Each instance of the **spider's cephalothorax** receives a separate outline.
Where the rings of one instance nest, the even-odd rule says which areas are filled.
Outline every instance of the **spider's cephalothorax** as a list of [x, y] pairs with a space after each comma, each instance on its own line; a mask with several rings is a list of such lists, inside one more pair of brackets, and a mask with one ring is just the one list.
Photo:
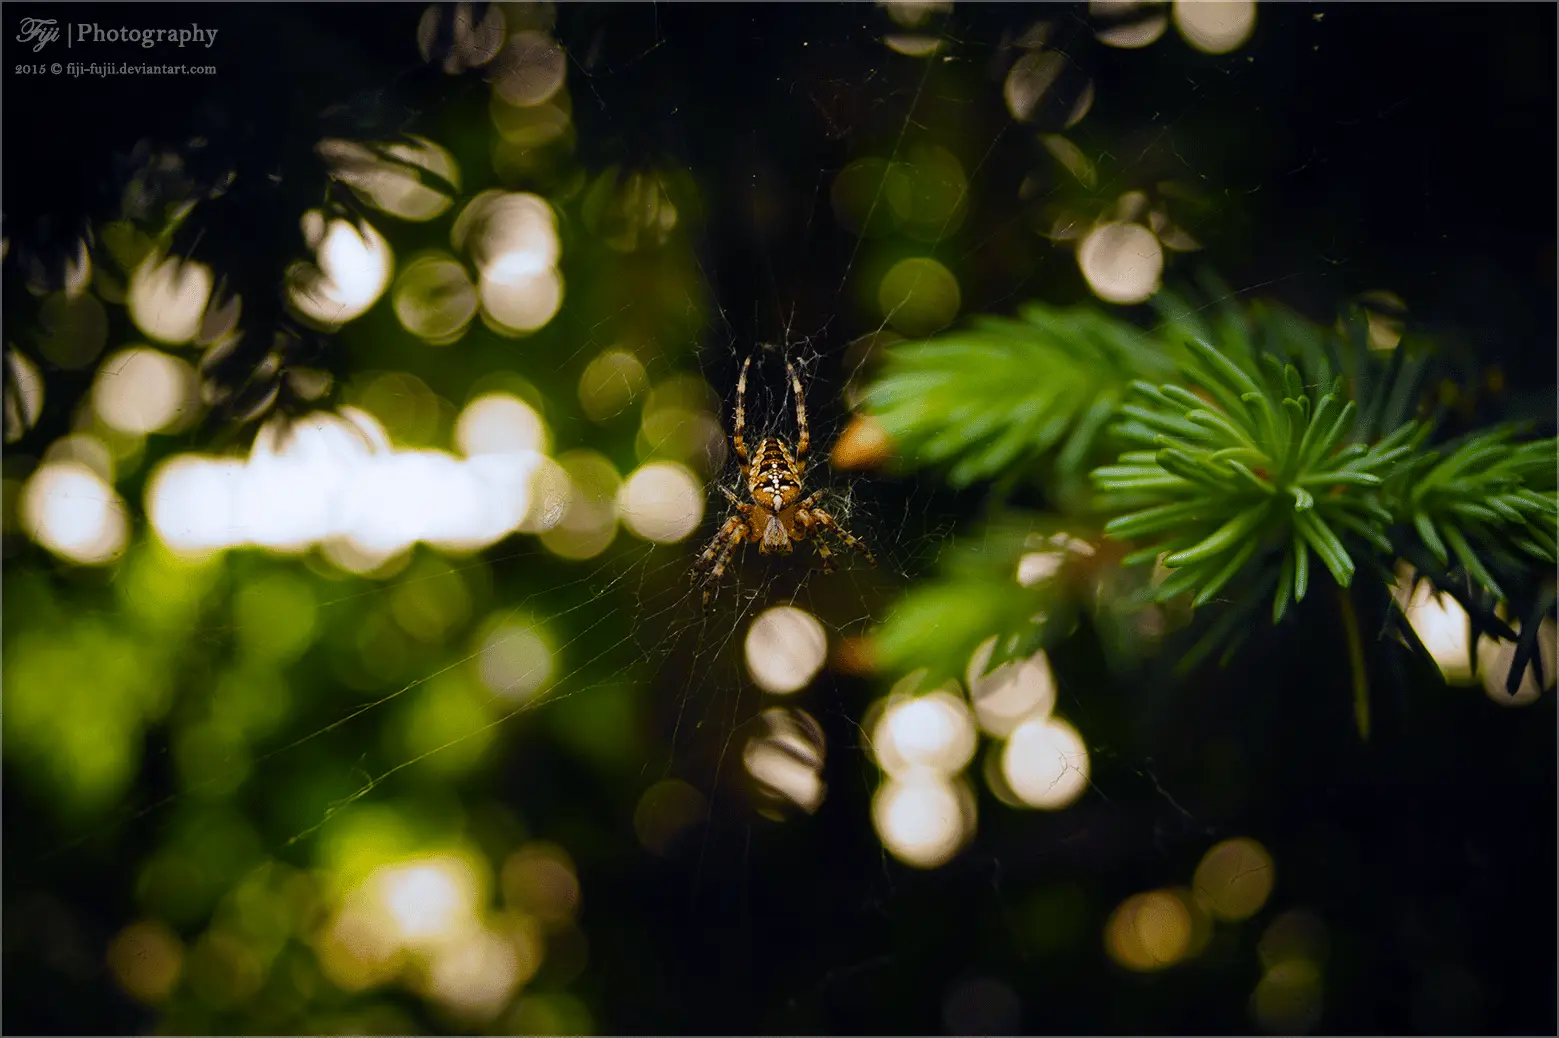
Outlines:
[[[807, 453], [810, 441], [802, 386], [793, 366], [787, 360], [786, 368], [795, 397], [798, 434], [794, 451], [779, 437], [764, 438], [750, 458], [744, 439], [746, 378], [752, 357], [746, 358], [739, 376], [732, 443], [751, 502], [744, 502], [725, 487], [720, 488], [735, 508], [693, 566], [695, 580], [713, 563], [707, 574], [712, 588], [705, 592], [706, 603], [734, 551], [744, 543], [757, 542], [761, 553], [790, 552], [794, 543], [807, 539], [808, 534], [826, 530], [874, 563], [870, 549], [840, 526], [828, 511], [818, 505], [824, 494], [820, 489], [802, 498]], [[833, 555], [820, 536], [814, 539], [825, 572], [834, 569]]]

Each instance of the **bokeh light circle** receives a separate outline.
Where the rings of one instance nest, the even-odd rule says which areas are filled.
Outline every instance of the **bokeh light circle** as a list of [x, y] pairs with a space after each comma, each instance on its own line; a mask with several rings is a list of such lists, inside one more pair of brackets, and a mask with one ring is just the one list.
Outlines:
[[1160, 890], [1133, 895], [1120, 904], [1112, 914], [1105, 927], [1106, 951], [1116, 963], [1134, 971], [1145, 972], [1166, 968], [1184, 959], [1191, 945], [1193, 919], [1189, 906], [1172, 891]]
[[1265, 848], [1256, 840], [1242, 837], [1222, 841], [1208, 850], [1197, 867], [1193, 879], [1193, 887], [1197, 900], [1212, 915], [1221, 920], [1236, 921], [1248, 918], [1261, 909], [1272, 891], [1275, 879], [1273, 860]]
[[1135, 223], [1107, 222], [1093, 229], [1078, 246], [1077, 257], [1080, 268], [1091, 289], [1100, 299], [1117, 304], [1134, 304], [1144, 302], [1158, 290], [1164, 265], [1163, 251], [1156, 237], [1147, 227]]
[[1040, 716], [1025, 721], [1014, 729], [1003, 751], [1002, 773], [1013, 793], [1028, 806], [1047, 809], [1058, 809], [1071, 803], [1088, 787], [1090, 769], [1087, 748], [1079, 734], [1067, 723], [1058, 719]]
[[1256, 18], [1256, 0], [1173, 0], [1172, 16], [1179, 33], [1192, 47], [1209, 54], [1225, 54], [1236, 50], [1249, 39], [1254, 30]]
[[943, 777], [928, 771], [910, 773], [902, 779], [889, 778], [878, 790], [872, 801], [873, 823], [885, 847], [902, 862], [920, 868], [934, 868], [950, 860], [962, 846], [975, 827], [973, 797]]
[[703, 519], [704, 507], [703, 486], [689, 468], [676, 462], [651, 462], [636, 469], [625, 481], [619, 495], [619, 507], [625, 526], [636, 535], [651, 542], [666, 544], [684, 540], [698, 528]]
[[464, 267], [451, 257], [434, 254], [419, 257], [406, 264], [396, 281], [392, 296], [396, 316], [409, 333], [433, 345], [445, 345], [459, 338], [475, 314], [478, 303], [477, 292]]
[[916, 696], [891, 699], [871, 731], [871, 749], [880, 767], [891, 776], [901, 777], [921, 768], [943, 775], [954, 775], [968, 765], [976, 749], [977, 736], [969, 708], [961, 698], [944, 689]]
[[123, 551], [128, 537], [128, 522], [124, 503], [112, 486], [85, 464], [74, 460], [47, 462], [38, 468], [24, 486], [19, 503], [23, 527], [36, 542], [61, 558], [84, 565], [98, 565], [112, 561]]
[[200, 263], [152, 254], [147, 257], [133, 273], [128, 287], [127, 302], [131, 317], [138, 328], [150, 338], [169, 345], [188, 343], [198, 332], [213, 286], [211, 269]]
[[174, 423], [194, 400], [195, 376], [189, 365], [159, 350], [137, 347], [119, 352], [106, 360], [98, 371], [91, 393], [92, 406], [104, 423], [117, 431], [133, 435], [144, 435], [161, 431]]
[[904, 335], [913, 336], [928, 335], [946, 326], [956, 318], [962, 300], [958, 281], [948, 269], [936, 260], [926, 257], [912, 257], [901, 261], [892, 267], [883, 278], [879, 290], [879, 301], [885, 320]]
[[817, 618], [803, 610], [790, 605], [769, 608], [756, 618], [749, 629], [745, 643], [745, 657], [748, 669], [754, 680], [762, 689], [773, 694], [788, 694], [803, 688], [815, 675], [824, 661], [827, 644], [826, 633]]

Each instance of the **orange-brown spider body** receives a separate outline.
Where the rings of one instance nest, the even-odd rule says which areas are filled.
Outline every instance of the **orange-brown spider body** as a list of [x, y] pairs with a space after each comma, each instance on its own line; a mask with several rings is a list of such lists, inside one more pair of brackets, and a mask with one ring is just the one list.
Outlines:
[[[737, 456], [750, 501], [744, 502], [728, 489], [720, 488], [735, 508], [692, 567], [695, 579], [708, 567], [711, 585], [720, 579], [733, 552], [746, 542], [757, 542], [761, 553], [790, 553], [795, 543], [807, 539], [809, 534], [826, 530], [874, 563], [873, 555], [864, 544], [843, 529], [826, 509], [819, 506], [824, 492], [820, 490], [803, 497], [806, 457], [810, 442], [803, 388], [793, 366], [787, 360], [786, 369], [796, 401], [798, 435], [794, 453], [784, 440], [774, 436], [763, 439], [750, 458], [744, 438], [746, 380], [752, 357], [745, 360], [738, 381], [732, 445]], [[825, 571], [834, 569], [833, 554], [820, 537], [813, 538]], [[705, 590], [706, 602], [712, 592]]]
[[783, 443], [778, 438], [769, 438], [762, 441], [747, 474], [747, 487], [752, 500], [748, 520], [759, 540], [760, 552], [766, 554], [773, 551], [790, 552], [793, 540], [802, 539], [804, 532], [795, 537], [797, 504], [801, 495], [801, 485], [796, 468], [797, 463]]

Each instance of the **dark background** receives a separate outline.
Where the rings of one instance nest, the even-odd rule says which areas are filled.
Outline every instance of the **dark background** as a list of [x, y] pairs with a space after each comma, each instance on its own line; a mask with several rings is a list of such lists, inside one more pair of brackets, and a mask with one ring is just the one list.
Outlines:
[[[1258, 835], [1279, 864], [1273, 908], [1304, 905], [1325, 917], [1333, 935], [1323, 1032], [1552, 1033], [1556, 1023], [1554, 699], [1508, 711], [1419, 674], [1381, 679], [1376, 739], [1361, 746], [1351, 726], [1341, 634], [1316, 623], [1309, 644], [1259, 642], [1233, 666], [1184, 683], [1074, 692], [1096, 660], [1056, 658], [1064, 705], [1095, 746], [1095, 793], [1057, 816], [1005, 811], [986, 797], [976, 844], [940, 871], [913, 873], [885, 858], [868, 827], [867, 767], [844, 751], [829, 760], [830, 797], [818, 817], [777, 827], [723, 795], [705, 836], [682, 858], [649, 864], [622, 830], [589, 820], [619, 812], [624, 793], [561, 754], [539, 751], [503, 765], [491, 781], [525, 800], [531, 826], [569, 846], [580, 866], [591, 964], [576, 985], [604, 1032], [940, 1031], [947, 987], [963, 977], [998, 976], [1022, 997], [1021, 1018], [992, 1018], [990, 1030], [1219, 1033], [1248, 1030], [1247, 995], [1260, 974], [1251, 932], [1222, 936], [1200, 959], [1167, 974], [1133, 977], [1109, 966], [1097, 933], [1107, 908], [1126, 893], [1187, 875], [1207, 843], [1230, 834]], [[1170, 33], [1142, 52], [1091, 47], [1080, 9], [970, 3], [950, 15], [960, 57], [995, 63], [1002, 40], [1043, 15], [1072, 35], [1101, 91], [1081, 135], [1205, 184], [1213, 209], [1196, 259], [1230, 283], [1325, 318], [1358, 292], [1387, 286], [1409, 302], [1411, 319], [1508, 377], [1492, 412], [1552, 414], [1555, 361], [1555, 7], [1551, 5], [1262, 5], [1254, 40], [1227, 58], [1199, 56]], [[708, 206], [696, 224], [703, 267], [727, 319], [708, 328], [716, 385], [730, 343], [783, 337], [787, 328], [824, 330], [835, 347], [877, 321], [842, 285], [856, 240], [827, 217], [826, 175], [871, 147], [884, 154], [908, 118], [949, 121], [991, 150], [970, 183], [975, 197], [1013, 199], [1036, 150], [1000, 107], [998, 72], [982, 105], [944, 110], [920, 90], [921, 66], [882, 49], [882, 21], [868, 5], [562, 5], [555, 34], [568, 49], [581, 162], [670, 163], [694, 170]], [[3, 204], [7, 235], [45, 250], [70, 222], [113, 205], [114, 155], [148, 135], [174, 139], [211, 125], [211, 150], [253, 170], [304, 165], [325, 108], [356, 98], [372, 118], [415, 119], [478, 88], [421, 70], [412, 41], [421, 6], [6, 7]], [[48, 890], [92, 950], [130, 914], [128, 885], [101, 851], [38, 864], [35, 852], [56, 842], [44, 806], [6, 791], [5, 1029], [18, 1034], [134, 1031], [149, 1019], [114, 990], [98, 962], [62, 969], [47, 927], [10, 911], [22, 894]], [[148, 77], [101, 80], [17, 77], [16, 22], [30, 13], [111, 24], [208, 24], [222, 31], [210, 55], [221, 75], [201, 87]], [[1085, 292], [1073, 265], [1036, 260], [1041, 243], [1008, 250], [1017, 216], [1000, 203], [980, 205], [949, 250], [966, 267], [963, 313], [1005, 312], [1029, 297], [1065, 302]], [[833, 747], [853, 747], [865, 686], [829, 676], [813, 694]], [[1058, 895], [1089, 905], [1074, 940], [1036, 946], [1031, 918]], [[952, 496], [923, 507], [927, 523], [956, 523], [975, 506]], [[119, 834], [121, 854], [149, 839], [150, 822]]]

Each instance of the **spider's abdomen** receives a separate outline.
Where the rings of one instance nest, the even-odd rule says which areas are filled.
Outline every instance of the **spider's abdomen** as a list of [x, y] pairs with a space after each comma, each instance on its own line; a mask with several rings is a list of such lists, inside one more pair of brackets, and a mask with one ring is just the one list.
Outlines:
[[791, 504], [799, 497], [801, 486], [788, 450], [779, 439], [771, 438], [764, 440], [759, 447], [749, 473], [749, 491], [754, 501], [765, 508], [776, 512]]

